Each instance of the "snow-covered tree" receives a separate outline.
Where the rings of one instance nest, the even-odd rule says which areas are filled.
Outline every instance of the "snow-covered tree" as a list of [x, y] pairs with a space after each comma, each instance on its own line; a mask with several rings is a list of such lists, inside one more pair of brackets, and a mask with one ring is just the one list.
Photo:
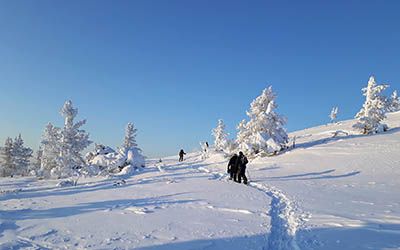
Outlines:
[[390, 98], [388, 99], [387, 104], [387, 112], [395, 112], [400, 111], [400, 99], [398, 95], [396, 89], [392, 94]]
[[228, 144], [228, 135], [225, 131], [225, 125], [222, 119], [219, 119], [218, 122], [217, 127], [212, 130], [212, 134], [214, 137], [214, 142], [215, 150], [218, 151], [223, 151], [227, 148]]
[[57, 167], [57, 161], [60, 154], [59, 144], [60, 136], [60, 129], [54, 126], [50, 123], [48, 123], [43, 133], [42, 137], [41, 146], [40, 146], [42, 150], [41, 163], [40, 161], [41, 166], [40, 168], [42, 173], [46, 175], [50, 174], [51, 170]]
[[0, 174], [4, 177], [12, 175], [16, 171], [15, 160], [14, 162], [13, 151], [13, 141], [9, 136], [5, 141], [5, 142], [4, 146], [0, 148], [1, 158], [1, 172]]
[[199, 143], [200, 145], [202, 154], [201, 157], [203, 159], [207, 159], [209, 156], [209, 149], [206, 142], [201, 142]]
[[245, 138], [244, 142], [238, 147], [245, 148], [249, 147], [248, 150], [250, 154], [267, 153], [265, 154], [276, 153], [285, 147], [288, 141], [288, 136], [284, 127], [286, 120], [274, 111], [278, 107], [275, 103], [276, 96], [272, 90], [271, 86], [263, 90], [262, 94], [255, 99], [251, 104], [250, 110], [247, 113], [250, 119], [241, 129], [245, 129], [246, 133], [249, 133], [249, 138]]
[[38, 147], [40, 148], [36, 151], [33, 162], [28, 169], [28, 171], [29, 175], [34, 176], [40, 176], [41, 174], [41, 170], [42, 160], [43, 150], [41, 146]]
[[133, 123], [128, 123], [126, 127], [125, 132], [124, 143], [122, 147], [122, 152], [120, 152], [126, 159], [126, 165], [129, 165], [134, 168], [140, 167], [144, 167], [145, 165], [145, 159], [140, 148], [138, 146], [136, 142], [136, 137], [137, 129], [135, 128]]
[[85, 165], [85, 161], [82, 155], [82, 151], [88, 147], [92, 143], [89, 139], [89, 135], [86, 131], [80, 128], [87, 122], [84, 120], [74, 123], [75, 118], [78, 113], [78, 109], [74, 108], [71, 101], [69, 100], [65, 102], [65, 103], [60, 112], [60, 113], [64, 118], [64, 127], [60, 131], [59, 141], [58, 142], [59, 156], [57, 160], [57, 167], [52, 169], [52, 175], [58, 177], [64, 177], [71, 176], [75, 168], [80, 167]]
[[238, 149], [244, 152], [244, 153], [249, 154], [251, 151], [251, 133], [248, 128], [247, 125], [247, 121], [243, 119], [238, 125], [237, 128], [237, 130], [236, 145], [238, 145]]
[[126, 127], [125, 132], [124, 142], [123, 147], [125, 150], [135, 147], [137, 148], [138, 146], [136, 142], [136, 137], [137, 129], [135, 128], [133, 123], [129, 122]]
[[329, 117], [330, 117], [332, 123], [337, 119], [338, 109], [337, 105], [336, 107], [333, 107], [332, 109]]
[[362, 108], [355, 116], [358, 120], [356, 124], [353, 125], [354, 128], [360, 131], [364, 134], [369, 134], [378, 132], [381, 127], [388, 127], [380, 122], [386, 118], [385, 114], [387, 106], [386, 98], [382, 95], [382, 91], [383, 91], [389, 86], [384, 84], [378, 85], [372, 75], [369, 79], [367, 87], [362, 89], [363, 94], [366, 98]]
[[30, 161], [31, 156], [32, 158], [33, 151], [31, 148], [27, 147], [24, 146], [24, 142], [20, 133], [13, 141], [12, 154], [14, 162], [15, 167], [16, 165], [16, 170], [14, 174], [26, 175], [28, 172], [28, 168]]

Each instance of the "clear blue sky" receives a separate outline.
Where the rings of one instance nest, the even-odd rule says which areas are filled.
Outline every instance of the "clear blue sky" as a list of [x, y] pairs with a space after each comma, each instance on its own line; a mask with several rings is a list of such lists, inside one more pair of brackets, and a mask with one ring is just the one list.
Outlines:
[[70, 99], [79, 109], [79, 117], [88, 119], [86, 128], [94, 141], [115, 146], [121, 144], [125, 123], [133, 121], [139, 130], [138, 141], [147, 156], [176, 154], [181, 147], [188, 150], [198, 147], [198, 141], [211, 140], [210, 132], [219, 117], [224, 120], [230, 133], [234, 136], [236, 123], [243, 119], [251, 101], [271, 84], [278, 95], [279, 112], [288, 118], [287, 129], [291, 131], [327, 122], [331, 106], [339, 105], [339, 119], [351, 118], [359, 109], [363, 100], [360, 90], [367, 83], [369, 75], [374, 74], [378, 82], [385, 82], [391, 85], [391, 90], [400, 88], [400, 1], [193, 1], [154, 0], [132, 1], [77, 1], [19, 1], [5, 0], [0, 2], [0, 140], [21, 133], [30, 147], [37, 148], [44, 126], [50, 121], [59, 126], [63, 123], [59, 111], [65, 100]]

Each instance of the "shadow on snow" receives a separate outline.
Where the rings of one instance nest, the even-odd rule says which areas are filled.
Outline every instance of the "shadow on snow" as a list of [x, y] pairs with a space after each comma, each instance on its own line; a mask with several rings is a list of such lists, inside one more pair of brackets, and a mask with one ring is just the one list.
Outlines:
[[[371, 250], [398, 249], [400, 246], [400, 237], [398, 237], [400, 230], [400, 224], [381, 224], [369, 223], [361, 227], [341, 228], [336, 227], [328, 228], [314, 228], [306, 230], [300, 230], [297, 234], [297, 240], [299, 245], [302, 250]], [[263, 235], [245, 235], [236, 237], [212, 239], [203, 239], [180, 242], [175, 242], [157, 245], [142, 247], [132, 247], [132, 249], [143, 250], [175, 250], [198, 249], [216, 249], [243, 250], [250, 249], [254, 250], [258, 249], [263, 250], [278, 250], [276, 249], [267, 249], [268, 234]]]

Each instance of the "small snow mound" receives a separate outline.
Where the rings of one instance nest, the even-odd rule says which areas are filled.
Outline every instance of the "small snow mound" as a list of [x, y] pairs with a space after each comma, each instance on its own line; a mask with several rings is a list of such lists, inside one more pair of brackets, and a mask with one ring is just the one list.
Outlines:
[[129, 165], [125, 167], [118, 173], [114, 175], [120, 176], [118, 175], [130, 175], [134, 173], [135, 169], [135, 168], [130, 165]]
[[65, 180], [63, 180], [56, 184], [58, 185], [55, 186], [59, 187], [63, 187], [74, 186], [76, 185], [76, 182], [73, 180], [69, 179]]
[[152, 211], [147, 208], [143, 207], [145, 208], [135, 207], [134, 206], [132, 207], [125, 208], [125, 210], [130, 211], [136, 214], [142, 214], [140, 215], [151, 213]]

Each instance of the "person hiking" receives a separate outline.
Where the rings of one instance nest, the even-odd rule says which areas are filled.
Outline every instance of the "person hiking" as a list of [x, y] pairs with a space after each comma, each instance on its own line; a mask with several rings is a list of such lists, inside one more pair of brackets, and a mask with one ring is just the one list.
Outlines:
[[238, 161], [237, 159], [238, 165], [238, 170], [237, 174], [238, 182], [241, 183], [241, 179], [243, 178], [243, 183], [247, 185], [248, 181], [248, 180], [245, 174], [246, 170], [246, 166], [248, 162], [248, 161], [247, 157], [242, 153], [244, 152], [239, 152]]
[[228, 164], [227, 171], [230, 175], [229, 181], [233, 179], [236, 183], [237, 182], [237, 178], [238, 162], [238, 155], [235, 153], [230, 159]]
[[184, 155], [186, 155], [186, 154], [182, 148], [179, 153], [179, 162], [180, 162], [184, 161], [184, 157], [183, 159]]

